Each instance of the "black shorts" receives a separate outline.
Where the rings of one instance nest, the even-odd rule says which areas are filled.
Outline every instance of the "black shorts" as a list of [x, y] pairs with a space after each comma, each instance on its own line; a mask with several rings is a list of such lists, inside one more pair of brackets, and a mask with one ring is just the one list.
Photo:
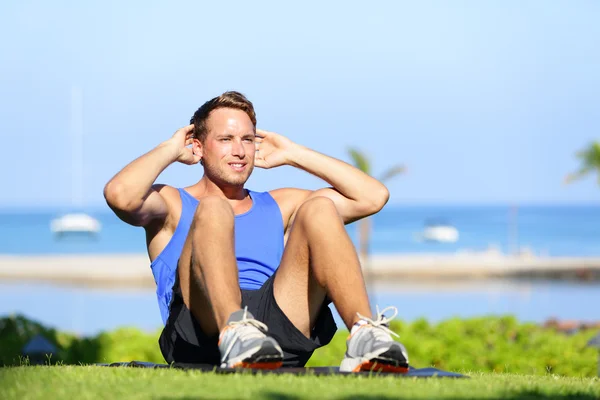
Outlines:
[[[316, 349], [329, 343], [336, 331], [337, 327], [329, 306], [330, 300], [325, 300], [309, 339], [296, 328], [279, 307], [276, 302], [273, 291], [274, 274], [257, 290], [242, 290], [242, 307], [246, 306], [256, 319], [266, 324], [268, 328], [268, 335], [273, 337], [279, 344], [284, 352], [284, 367], [303, 367]], [[168, 363], [177, 362], [183, 363], [220, 365], [220, 355], [218, 347], [218, 336], [208, 337], [202, 332], [201, 327], [183, 301], [178, 278], [173, 286], [173, 293], [168, 321], [159, 338], [159, 343], [163, 356]]]

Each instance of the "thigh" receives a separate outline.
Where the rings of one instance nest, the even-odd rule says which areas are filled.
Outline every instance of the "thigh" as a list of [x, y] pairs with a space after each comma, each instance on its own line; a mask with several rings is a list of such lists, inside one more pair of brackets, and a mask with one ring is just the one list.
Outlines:
[[274, 298], [281, 309], [298, 330], [308, 337], [317, 320], [319, 313], [326, 298], [326, 290], [318, 284], [310, 268], [310, 254], [307, 240], [301, 229], [292, 228], [280, 264], [274, 277], [273, 288]]
[[197, 321], [200, 321], [203, 331], [211, 334], [219, 331], [218, 330], [214, 314], [206, 295], [202, 290], [198, 281], [199, 277], [195, 277], [192, 270], [193, 234], [188, 234], [180, 257], [178, 261], [176, 273], [181, 295], [182, 301], [186, 307], [194, 316]]

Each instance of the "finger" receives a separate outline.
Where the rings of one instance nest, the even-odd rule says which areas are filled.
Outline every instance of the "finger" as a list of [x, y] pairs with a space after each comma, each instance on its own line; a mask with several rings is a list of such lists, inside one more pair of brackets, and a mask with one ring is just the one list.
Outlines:
[[260, 159], [256, 159], [255, 162], [255, 167], [265, 169], [269, 166], [267, 164], [264, 160]]
[[180, 137], [181, 134], [183, 134], [187, 137], [188, 135], [193, 134], [194, 126], [195, 125], [191, 124], [190, 125], [183, 127], [177, 130], [174, 135]]
[[185, 142], [186, 147], [188, 145], [189, 145], [193, 144], [193, 140], [194, 142], [193, 138], [187, 138]]

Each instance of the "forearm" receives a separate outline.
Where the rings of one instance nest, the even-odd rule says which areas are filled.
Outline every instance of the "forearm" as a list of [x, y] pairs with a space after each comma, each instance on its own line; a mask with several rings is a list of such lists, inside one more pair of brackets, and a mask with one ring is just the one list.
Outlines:
[[166, 168], [177, 159], [178, 149], [168, 141], [162, 143], [152, 150], [131, 162], [113, 177], [106, 185], [104, 191], [104, 195], [108, 203], [116, 208], [123, 209], [137, 209], [143, 202], [145, 197], [160, 174]]
[[389, 193], [386, 187], [381, 182], [349, 164], [342, 161], [299, 145], [295, 144], [289, 153], [289, 165], [302, 169], [326, 181], [345, 197], [351, 200], [379, 210], [384, 206], [389, 197]]

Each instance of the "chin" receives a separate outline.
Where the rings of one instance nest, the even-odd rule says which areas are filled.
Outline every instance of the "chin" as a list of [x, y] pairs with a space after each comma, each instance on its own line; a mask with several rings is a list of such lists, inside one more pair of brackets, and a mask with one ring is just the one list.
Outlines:
[[206, 165], [204, 167], [205, 173], [212, 180], [216, 182], [220, 182], [225, 185], [238, 186], [245, 184], [249, 178], [253, 169], [253, 165], [248, 171], [244, 171], [244, 173], [233, 173], [224, 169], [213, 169]]
[[232, 185], [244, 185], [248, 180], [253, 170], [252, 166], [248, 171], [243, 171], [246, 173], [240, 174], [230, 174], [227, 178], [228, 183]]
[[228, 183], [232, 185], [244, 185], [247, 181], [249, 177], [250, 176], [245, 176], [247, 177], [238, 177], [229, 179], [229, 181]]
[[228, 185], [235, 186], [240, 186], [245, 184], [249, 178], [249, 175], [232, 175], [226, 174], [221, 176], [219, 180]]

